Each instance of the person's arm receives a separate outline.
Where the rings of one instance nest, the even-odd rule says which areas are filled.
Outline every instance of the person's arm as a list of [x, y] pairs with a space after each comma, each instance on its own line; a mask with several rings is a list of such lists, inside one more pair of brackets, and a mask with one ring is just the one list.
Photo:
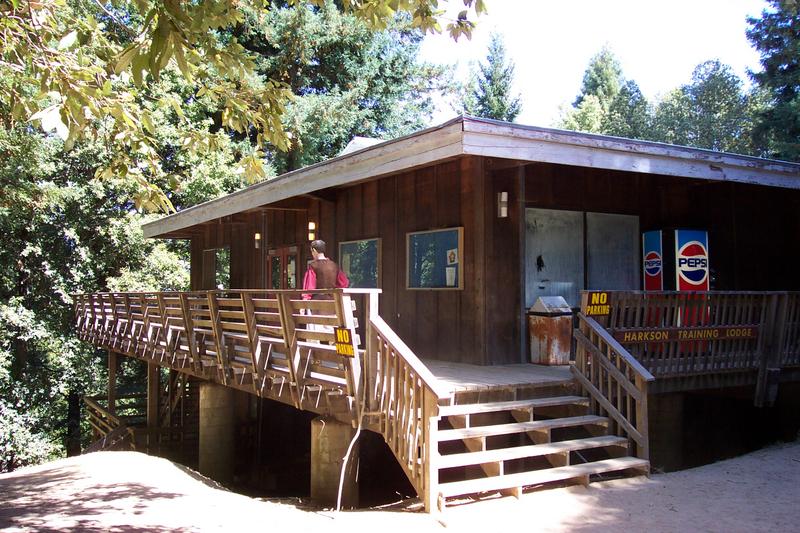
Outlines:
[[[317, 288], [316, 283], [316, 274], [312, 268], [308, 268], [304, 276], [303, 280], [303, 284], [302, 288], [305, 290], [313, 290]], [[309, 293], [302, 293], [302, 300], [310, 300], [313, 296]]]
[[339, 268], [337, 275], [335, 288], [348, 288], [350, 283], [345, 273], [340, 269]]

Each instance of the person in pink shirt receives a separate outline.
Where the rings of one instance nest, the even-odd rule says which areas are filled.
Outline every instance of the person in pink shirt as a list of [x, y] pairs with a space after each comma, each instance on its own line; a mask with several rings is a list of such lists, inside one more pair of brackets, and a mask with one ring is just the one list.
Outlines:
[[[326, 251], [326, 243], [321, 240], [315, 240], [311, 242], [311, 249], [312, 261], [309, 262], [308, 267], [303, 279], [303, 284], [302, 288], [306, 290], [340, 288], [347, 288], [349, 285], [349, 281], [346, 275], [341, 271], [336, 263], [325, 255]], [[313, 299], [317, 300], [324, 299], [333, 299], [332, 295], [326, 294], [313, 294], [307, 293], [302, 295], [304, 300]]]

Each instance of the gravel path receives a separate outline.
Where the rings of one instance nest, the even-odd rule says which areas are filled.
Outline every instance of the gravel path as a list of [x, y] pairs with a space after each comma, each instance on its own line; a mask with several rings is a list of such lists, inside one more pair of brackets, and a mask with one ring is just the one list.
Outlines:
[[37, 531], [88, 531], [119, 532], [142, 531], [293, 531], [297, 532], [358, 531], [384, 532], [469, 531], [496, 533], [500, 527], [532, 531], [717, 531], [721, 532], [800, 531], [800, 442], [771, 447], [739, 458], [680, 472], [591, 484], [590, 488], [572, 487], [529, 493], [520, 498], [494, 498], [478, 502], [465, 500], [448, 507], [444, 513], [433, 517], [413, 510], [420, 505], [409, 502], [378, 510], [336, 513], [310, 508], [297, 501], [259, 500], [229, 492], [191, 470], [165, 460], [132, 452], [105, 452], [61, 460], [0, 475], [0, 530], [8, 532]]

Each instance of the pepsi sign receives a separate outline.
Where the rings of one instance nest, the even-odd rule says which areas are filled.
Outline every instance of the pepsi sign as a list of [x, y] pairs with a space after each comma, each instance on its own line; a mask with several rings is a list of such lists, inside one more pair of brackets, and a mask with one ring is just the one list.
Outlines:
[[683, 291], [704, 291], [709, 290], [709, 260], [707, 232], [698, 230], [675, 230], [676, 262], [676, 289]]
[[662, 233], [660, 230], [643, 232], [643, 257], [644, 289], [649, 290], [658, 291], [663, 290], [663, 268], [662, 245]]
[[654, 251], [650, 251], [645, 257], [644, 262], [644, 266], [646, 274], [650, 276], [655, 276], [660, 274], [662, 270], [662, 259], [659, 253]]

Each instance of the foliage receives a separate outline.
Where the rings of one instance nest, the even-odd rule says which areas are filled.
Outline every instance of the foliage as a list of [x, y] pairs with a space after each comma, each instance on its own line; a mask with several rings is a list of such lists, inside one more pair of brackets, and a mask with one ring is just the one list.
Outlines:
[[608, 47], [603, 47], [598, 53], [591, 58], [583, 77], [581, 90], [572, 105], [577, 108], [587, 96], [594, 95], [605, 110], [608, 109], [624, 83], [621, 66], [617, 58]]
[[572, 108], [564, 113], [559, 125], [565, 129], [606, 134], [628, 138], [659, 141], [673, 144], [754, 155], [761, 155], [765, 152], [752, 141], [756, 115], [764, 106], [764, 97], [759, 91], [745, 93], [742, 82], [728, 66], [717, 60], [703, 62], [694, 69], [691, 82], [668, 92], [653, 106], [647, 101], [635, 81], [625, 79], [618, 61], [609, 50], [605, 49], [593, 57], [584, 75], [581, 91]]
[[761, 55], [762, 71], [752, 74], [755, 81], [763, 88], [769, 99], [768, 105], [759, 112], [759, 119], [755, 132], [758, 142], [763, 146], [767, 146], [771, 156], [792, 160], [800, 160], [800, 4], [793, 0], [770, 0], [771, 9], [764, 10], [760, 18], [749, 18], [747, 36]]
[[[272, 2], [219, 0], [199, 2], [162, 2], [155, 0], [117, 0], [105, 4], [86, 0], [1, 0], [0, 5], [0, 31], [4, 43], [0, 55], [0, 114], [7, 129], [33, 120], [46, 131], [54, 131], [64, 141], [67, 152], [79, 142], [103, 141], [111, 154], [105, 165], [96, 170], [97, 177], [126, 178], [137, 184], [131, 191], [139, 208], [169, 210], [174, 206], [156, 183], [179, 181], [165, 166], [154, 140], [153, 108], [141, 106], [141, 99], [171, 63], [196, 90], [181, 99], [149, 91], [148, 100], [159, 110], [171, 109], [179, 116], [192, 100], [207, 97], [220, 109], [218, 128], [251, 139], [254, 148], [238, 162], [240, 170], [251, 179], [263, 178], [260, 162], [268, 145], [283, 149], [289, 146], [281, 116], [292, 96], [290, 88], [283, 80], [258, 77], [256, 56], [242, 45], [236, 33], [249, 13], [257, 19], [268, 17], [275, 6]], [[413, 26], [423, 31], [441, 31], [438, 0], [376, 0], [368, 2], [339, 2], [341, 11], [350, 13], [376, 28], [383, 28], [393, 22], [397, 13], [407, 13]], [[465, 8], [446, 28], [454, 38], [471, 35], [470, 11], [476, 15], [484, 10], [482, 0], [464, 0]], [[182, 131], [179, 145], [186, 150], [200, 150], [212, 142], [213, 131], [199, 129]], [[325, 0], [289, 0], [288, 5], [301, 9], [322, 7]]]
[[691, 83], [670, 94], [657, 106], [653, 123], [653, 136], [661, 141], [715, 150], [747, 154], [753, 154], [757, 152], [752, 142], [754, 108], [759, 100], [753, 96], [744, 93], [742, 82], [729, 66], [715, 60], [701, 63], [694, 70]]
[[645, 139], [651, 135], [650, 128], [650, 105], [634, 80], [627, 80], [622, 85], [610, 104], [605, 119], [605, 133], [619, 137]]
[[[10, 468], [64, 451], [66, 442], [74, 450], [76, 444], [77, 410], [81, 396], [101, 390], [104, 356], [75, 337], [72, 325], [72, 293], [104, 290], [108, 279], [118, 275], [128, 265], [143, 265], [158, 245], [142, 238], [139, 228], [141, 218], [124, 199], [128, 197], [130, 184], [120, 180], [98, 181], [94, 179], [95, 168], [104, 161], [104, 148], [97, 143], [78, 142], [68, 154], [64, 154], [61, 140], [19, 126], [11, 129], [0, 129], [0, 232], [3, 236], [0, 246], [0, 400], [10, 433], [2, 435], [4, 451], [12, 450], [15, 458], [7, 460], [5, 467]], [[161, 265], [165, 270], [178, 271], [179, 266], [165, 258]], [[18, 451], [30, 447], [31, 455], [24, 455]], [[28, 431], [16, 431], [21, 423]]]
[[[625, 122], [639, 111], [642, 105], [646, 108], [647, 104], [635, 83], [626, 81], [623, 77], [619, 61], [610, 49], [605, 47], [592, 57], [584, 73], [581, 90], [569, 110], [563, 114], [559, 126], [566, 129], [590, 132], [623, 135], [634, 128]], [[624, 94], [621, 90], [625, 87]], [[614, 106], [613, 115], [611, 110]]]
[[0, 472], [9, 472], [21, 467], [46, 461], [56, 457], [58, 447], [47, 439], [46, 435], [42, 433], [34, 433], [31, 429], [34, 425], [33, 417], [23, 413], [0, 398]]
[[561, 128], [592, 133], [602, 133], [605, 126], [606, 114], [600, 101], [596, 95], [587, 95], [581, 101], [576, 108], [571, 109], [563, 116], [559, 125]]
[[470, 115], [512, 122], [521, 111], [520, 95], [512, 96], [511, 90], [513, 82], [514, 70], [514, 65], [512, 61], [507, 59], [502, 37], [498, 34], [492, 34], [489, 45], [485, 64], [479, 65], [477, 73], [473, 73], [473, 78], [469, 85], [464, 100], [464, 112]]
[[353, 136], [393, 138], [418, 130], [424, 125], [432, 107], [431, 92], [442, 87], [442, 68], [416, 61], [423, 33], [412, 28], [407, 19], [399, 18], [380, 31], [376, 31], [356, 16], [341, 13], [329, 0], [318, 9], [274, 9], [263, 18], [248, 17], [240, 33], [240, 39], [246, 48], [262, 54], [258, 63], [258, 73], [265, 78], [284, 81], [294, 96], [284, 115], [284, 124], [292, 139], [286, 152], [275, 151], [271, 154], [277, 171], [283, 173], [337, 155]]

